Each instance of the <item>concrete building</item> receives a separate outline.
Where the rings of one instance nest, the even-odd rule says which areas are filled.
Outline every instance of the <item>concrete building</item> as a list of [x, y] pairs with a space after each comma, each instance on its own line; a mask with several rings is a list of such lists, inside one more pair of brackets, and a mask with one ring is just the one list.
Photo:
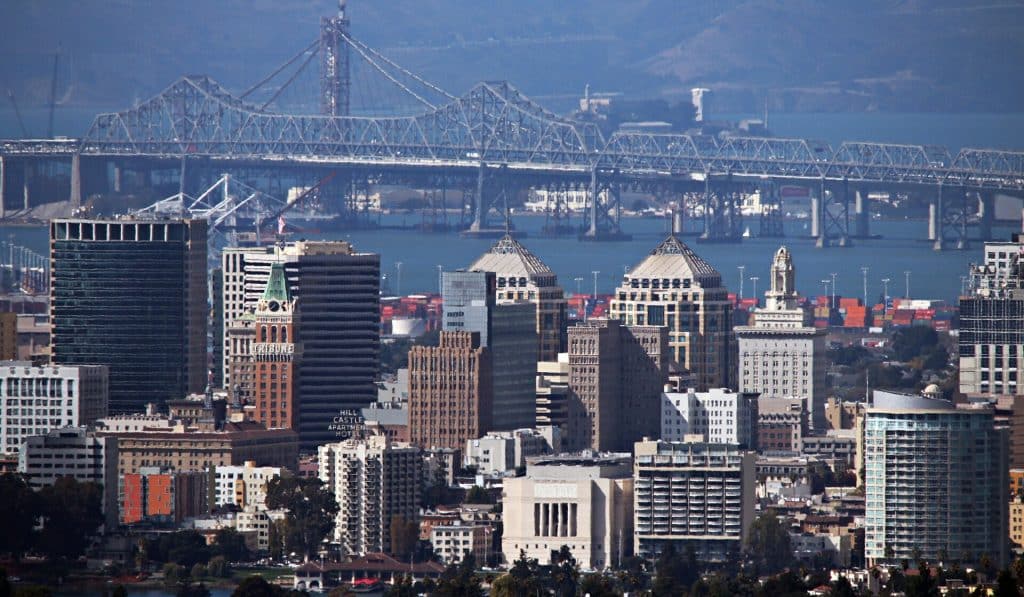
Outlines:
[[17, 313], [6, 311], [0, 312], [0, 360], [7, 361], [18, 360], [18, 317]]
[[466, 442], [463, 462], [466, 467], [472, 466], [476, 468], [478, 474], [496, 473], [500, 474], [513, 471], [519, 467], [525, 466], [527, 458], [552, 453], [552, 447], [548, 440], [538, 429], [518, 429], [520, 430], [491, 432], [477, 439], [470, 439]]
[[992, 409], [979, 407], [959, 409], [942, 400], [875, 390], [873, 405], [866, 410], [864, 436], [865, 466], [865, 556], [869, 567], [877, 564], [898, 565], [900, 561], [918, 556], [928, 561], [939, 561], [942, 554], [958, 558], [965, 564], [977, 564], [983, 555], [989, 556], [997, 568], [1007, 565], [1008, 512], [1007, 493], [1008, 484], [1007, 439], [1005, 430], [995, 429]]
[[409, 435], [411, 443], [422, 448], [446, 448], [462, 450], [467, 440], [477, 438], [491, 429], [494, 412], [490, 350], [481, 345], [479, 332], [463, 332], [441, 331], [439, 347], [413, 346], [409, 352]]
[[283, 263], [273, 263], [271, 267], [266, 287], [257, 304], [254, 315], [255, 339], [250, 348], [254, 368], [255, 420], [268, 428], [282, 428], [295, 429], [298, 415], [298, 374], [302, 358], [302, 346], [296, 337], [299, 320], [296, 302], [288, 288]]
[[1014, 545], [1016, 549], [1024, 548], [1024, 497], [1017, 495], [1012, 497], [1009, 503], [1009, 532], [1010, 540]]
[[266, 509], [267, 485], [273, 478], [288, 474], [287, 470], [280, 467], [258, 466], [252, 461], [247, 461], [242, 466], [232, 465], [215, 467], [213, 472], [214, 494], [214, 506], [234, 505], [242, 508], [253, 507], [260, 510]]
[[537, 364], [536, 305], [524, 300], [511, 303], [507, 297], [496, 303], [497, 288], [495, 273], [480, 271], [443, 272], [442, 279], [442, 295], [444, 303], [443, 331], [479, 332], [481, 346], [488, 348], [493, 363], [501, 366], [492, 365], [493, 425], [495, 429], [508, 430], [535, 426], [535, 375]]
[[662, 326], [627, 326], [615, 319], [582, 322], [568, 329], [569, 359], [569, 429], [563, 437], [563, 449], [571, 451], [587, 448], [597, 451], [629, 451], [636, 440], [659, 433], [660, 419], [652, 414], [659, 411], [662, 390], [667, 377], [669, 354], [668, 331]]
[[731, 445], [700, 443], [673, 443], [661, 441], [645, 441], [636, 443], [634, 463], [635, 554], [653, 559], [671, 543], [679, 554], [692, 547], [700, 559], [707, 561], [723, 561], [728, 555], [741, 549], [755, 516], [756, 454]]
[[107, 415], [109, 398], [108, 367], [101, 365], [62, 366], [58, 365], [36, 366], [24, 361], [1, 361], [0, 366], [0, 453], [17, 454], [24, 439], [34, 435], [45, 435], [51, 430], [66, 427], [86, 426]]
[[467, 270], [493, 272], [496, 277], [495, 295], [497, 304], [527, 301], [536, 305], [536, 330], [538, 342], [538, 359], [543, 360], [556, 360], [559, 353], [565, 350], [566, 302], [563, 289], [559, 286], [554, 272], [538, 258], [510, 235], [506, 235], [497, 241], [492, 247], [469, 266]]
[[160, 467], [141, 467], [138, 472], [125, 474], [120, 479], [120, 516], [122, 524], [134, 524], [142, 522], [169, 524], [177, 524], [186, 518], [201, 516], [209, 513], [210, 473], [202, 471], [176, 471]]
[[207, 383], [207, 224], [205, 220], [57, 220], [51, 222], [51, 256], [50, 315], [52, 326], [51, 346], [54, 363], [65, 365], [101, 364], [109, 367], [110, 413], [141, 412], [147, 403], [160, 403], [203, 390]]
[[512, 564], [523, 550], [528, 558], [535, 558], [543, 564], [549, 563], [553, 552], [557, 552], [564, 545], [568, 547], [583, 570], [602, 570], [615, 567], [631, 554], [633, 529], [633, 482], [629, 457], [626, 453], [594, 456], [560, 456], [536, 458], [529, 461], [525, 477], [505, 479], [502, 498], [504, 521], [502, 555], [506, 564]]
[[[300, 313], [293, 335], [301, 341], [302, 356], [297, 373], [297, 424], [292, 426], [299, 432], [302, 450], [311, 450], [321, 443], [337, 440], [351, 432], [351, 427], [334, 425], [334, 418], [342, 411], [356, 411], [371, 404], [377, 398], [375, 381], [379, 356], [379, 321], [380, 255], [358, 252], [350, 243], [338, 241], [299, 241], [263, 247], [226, 249], [222, 256], [225, 339], [224, 350], [226, 386], [231, 391], [237, 382], [232, 376], [232, 358], [242, 367], [246, 365], [236, 359], [246, 347], [246, 341], [255, 343], [254, 334], [234, 322], [248, 313], [254, 313], [267, 284], [273, 263], [283, 264], [289, 292], [294, 299], [296, 312]], [[232, 326], [241, 328], [232, 336]]]
[[857, 417], [862, 415], [865, 405], [863, 402], [857, 402], [843, 401], [836, 397], [831, 397], [826, 401], [825, 410], [826, 422], [828, 429], [835, 430], [855, 429]]
[[375, 552], [391, 553], [390, 530], [393, 518], [417, 524], [420, 496], [422, 459], [420, 450], [405, 444], [393, 444], [384, 436], [377, 435], [362, 439], [351, 439], [318, 447], [319, 477], [334, 494], [339, 507], [333, 539], [341, 544], [344, 555], [362, 555]]
[[715, 388], [705, 392], [696, 392], [692, 388], [683, 393], [665, 392], [661, 398], [661, 432], [658, 438], [667, 442], [682, 442], [689, 435], [700, 435], [705, 442], [736, 445], [748, 450], [758, 450], [758, 398], [756, 394], [737, 393], [723, 388]]
[[1011, 242], [985, 243], [985, 262], [970, 269], [972, 294], [960, 297], [959, 361], [960, 365], [959, 381], [961, 393], [971, 396], [991, 397], [1003, 395], [1018, 396], [1024, 395], [1024, 381], [1020, 377], [1020, 371], [1024, 371], [1024, 234], [1014, 234]]
[[766, 307], [754, 310], [754, 325], [736, 327], [735, 331], [739, 347], [739, 390], [745, 392], [759, 392], [763, 398], [783, 398], [798, 397], [806, 400], [809, 426], [818, 433], [826, 428], [825, 410], [826, 390], [825, 384], [826, 362], [825, 338], [827, 331], [813, 326], [810, 313], [801, 307], [795, 288], [795, 269], [789, 251], [783, 246], [776, 253], [771, 266], [771, 285], [766, 294]]
[[763, 452], [794, 452], [798, 453], [802, 450], [803, 440], [807, 435], [808, 428], [807, 419], [806, 402], [800, 398], [781, 399], [777, 398], [758, 398], [758, 420], [757, 424], [758, 444], [758, 449]]
[[611, 317], [628, 326], [664, 326], [668, 334], [669, 357], [691, 374], [696, 389], [704, 391], [709, 388], [735, 386], [735, 344], [732, 332], [732, 306], [720, 274], [675, 236], [669, 236], [647, 257], [625, 275], [611, 302]]
[[[135, 424], [125, 420], [98, 420], [97, 434], [104, 437], [115, 437], [118, 441], [118, 471], [120, 475], [139, 472], [142, 467], [156, 466], [177, 471], [207, 470], [213, 467], [240, 465], [252, 460], [259, 466], [272, 466], [296, 469], [298, 456], [298, 438], [294, 431], [286, 429], [266, 429], [253, 422], [228, 422], [222, 430], [200, 429], [185, 426], [179, 422], [145, 415], [153, 425]], [[119, 428], [141, 427], [138, 431], [118, 431]]]
[[460, 522], [453, 524], [432, 526], [430, 540], [435, 555], [439, 557], [442, 562], [448, 564], [459, 564], [467, 555], [472, 554], [479, 566], [487, 565], [492, 555], [493, 527], [486, 524], [465, 524]]
[[46, 486], [51, 486], [61, 477], [72, 477], [81, 482], [93, 482], [103, 486], [103, 507], [106, 529], [116, 528], [118, 517], [118, 444], [115, 438], [101, 437], [81, 427], [49, 430], [46, 434], [26, 437], [18, 455], [18, 472], [24, 475], [31, 489], [38, 490]]

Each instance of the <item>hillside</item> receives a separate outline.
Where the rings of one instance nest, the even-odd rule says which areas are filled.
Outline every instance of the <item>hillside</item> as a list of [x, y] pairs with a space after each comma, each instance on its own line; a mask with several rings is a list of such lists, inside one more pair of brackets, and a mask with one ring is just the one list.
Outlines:
[[[715, 89], [716, 112], [757, 111], [767, 98], [776, 111], [1019, 111], [1024, 78], [1019, 62], [1024, 55], [1024, 0], [867, 0], [857, 3], [804, 0], [728, 0], [712, 3], [669, 0], [551, 2], [544, 0], [493, 3], [465, 0], [349, 0], [354, 35], [457, 94], [481, 79], [507, 79], [557, 109], [567, 109], [588, 82], [594, 90], [624, 92], [633, 97], [678, 96], [697, 84]], [[0, 4], [0, 91], [13, 88], [24, 107], [43, 105], [48, 95], [53, 51], [61, 46], [61, 105], [118, 109], [153, 94], [183, 73], [208, 73], [236, 90], [260, 78], [316, 37], [319, 17], [333, 11], [334, 2], [298, 0], [203, 1], [109, 0], [72, 3], [61, 0], [10, 0]]]

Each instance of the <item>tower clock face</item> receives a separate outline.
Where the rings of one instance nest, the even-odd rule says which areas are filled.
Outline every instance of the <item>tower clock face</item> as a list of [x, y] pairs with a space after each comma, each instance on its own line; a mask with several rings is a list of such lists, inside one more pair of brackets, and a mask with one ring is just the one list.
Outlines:
[[275, 301], [270, 301], [268, 305], [268, 309], [273, 312], [276, 312], [280, 310], [281, 306], [279, 302]]

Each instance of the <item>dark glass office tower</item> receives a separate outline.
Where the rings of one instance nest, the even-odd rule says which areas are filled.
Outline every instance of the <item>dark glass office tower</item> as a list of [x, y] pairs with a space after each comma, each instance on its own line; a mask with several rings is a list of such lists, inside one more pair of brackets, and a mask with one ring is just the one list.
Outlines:
[[207, 381], [207, 278], [206, 273], [207, 223], [203, 220], [54, 220], [51, 224], [51, 346], [56, 364], [101, 364], [109, 366], [110, 413], [142, 412], [148, 402], [158, 404], [203, 390]]

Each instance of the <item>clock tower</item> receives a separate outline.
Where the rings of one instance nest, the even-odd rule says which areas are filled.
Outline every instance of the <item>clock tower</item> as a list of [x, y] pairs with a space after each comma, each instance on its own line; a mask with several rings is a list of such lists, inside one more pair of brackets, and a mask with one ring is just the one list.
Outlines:
[[251, 349], [255, 370], [255, 392], [256, 420], [269, 428], [292, 428], [296, 427], [297, 399], [296, 395], [298, 363], [301, 357], [301, 346], [294, 335], [298, 316], [296, 302], [291, 295], [282, 263], [275, 263], [271, 265], [266, 287], [256, 306], [255, 319], [256, 337]]

